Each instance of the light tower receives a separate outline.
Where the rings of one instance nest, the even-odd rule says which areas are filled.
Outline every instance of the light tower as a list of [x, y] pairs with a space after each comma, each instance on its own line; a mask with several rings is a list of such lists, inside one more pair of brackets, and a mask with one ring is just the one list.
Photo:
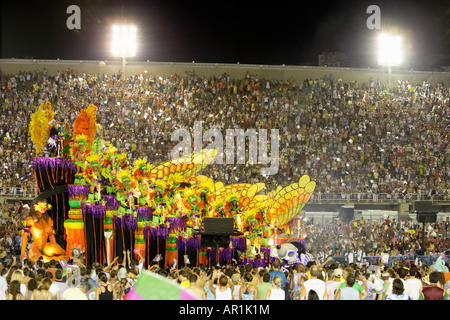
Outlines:
[[113, 56], [120, 57], [122, 58], [122, 71], [123, 77], [125, 77], [126, 59], [127, 58], [136, 56], [137, 48], [137, 29], [135, 25], [112, 25], [112, 31], [111, 52]]
[[398, 35], [383, 33], [378, 36], [378, 65], [385, 66], [388, 68], [388, 84], [390, 85], [391, 81], [391, 77], [392, 67], [401, 65], [403, 62], [403, 52], [402, 37]]

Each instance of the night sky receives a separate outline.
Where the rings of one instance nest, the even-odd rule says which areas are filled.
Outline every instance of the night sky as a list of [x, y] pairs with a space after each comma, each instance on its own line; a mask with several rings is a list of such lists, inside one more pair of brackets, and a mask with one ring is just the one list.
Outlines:
[[[367, 29], [366, 22], [370, 15], [366, 13], [367, 6], [374, 4], [380, 6], [382, 31], [395, 31], [404, 35], [408, 59], [412, 61], [421, 61], [437, 54], [450, 56], [450, 41], [446, 31], [450, 29], [450, 2], [441, 0], [418, 1], [414, 0], [354, 1], [325, 0], [321, 1], [211, 1], [93, 0], [1, 0], [1, 58], [69, 59], [94, 60], [112, 60], [117, 59], [110, 55], [108, 45], [111, 23], [129, 20], [137, 25], [139, 34], [138, 56], [134, 60], [170, 62], [192, 62], [278, 64], [295, 65], [308, 64], [317, 65], [317, 55], [323, 51], [341, 51], [355, 61], [370, 65], [375, 59], [375, 38], [378, 31]], [[81, 30], [70, 30], [65, 26], [70, 14], [66, 13], [67, 6], [77, 4], [81, 10]]]

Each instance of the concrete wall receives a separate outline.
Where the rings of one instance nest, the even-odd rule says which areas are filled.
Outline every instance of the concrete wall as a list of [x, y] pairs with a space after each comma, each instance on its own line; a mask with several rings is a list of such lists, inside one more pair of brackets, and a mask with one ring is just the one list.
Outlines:
[[[125, 75], [140, 74], [147, 70], [147, 75], [168, 76], [175, 74], [183, 75], [187, 71], [193, 70], [199, 76], [216, 76], [226, 73], [235, 79], [243, 78], [247, 72], [258, 75], [259, 79], [282, 80], [294, 79], [299, 82], [307, 78], [315, 79], [330, 74], [336, 79], [341, 78], [347, 82], [351, 81], [366, 82], [371, 78], [380, 80], [385, 83], [389, 83], [388, 69], [335, 68], [329, 67], [295, 66], [257, 65], [243, 64], [186, 63], [172, 63], [131, 61], [126, 64]], [[74, 68], [79, 73], [95, 74], [101, 72], [109, 75], [119, 72], [122, 68], [122, 61], [105, 61], [54, 60], [13, 59], [0, 59], [0, 69], [3, 74], [16, 73], [23, 71], [34, 71], [46, 69], [49, 74], [55, 74], [56, 72]], [[446, 86], [450, 86], [450, 72], [427, 72], [400, 70], [393, 70], [390, 78], [390, 84], [400, 80], [409, 80], [412, 84], [421, 83], [426, 80], [432, 83], [443, 82]]]

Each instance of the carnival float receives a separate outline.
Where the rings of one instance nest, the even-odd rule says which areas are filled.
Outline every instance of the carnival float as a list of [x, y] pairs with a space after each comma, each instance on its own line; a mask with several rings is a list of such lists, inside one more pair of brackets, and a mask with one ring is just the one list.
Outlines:
[[[257, 266], [263, 266], [276, 256], [274, 246], [288, 243], [293, 239], [292, 230], [301, 223], [297, 216], [307, 203], [315, 188], [315, 183], [306, 174], [287, 186], [278, 186], [275, 190], [267, 191], [264, 183], [243, 183], [229, 184], [201, 174], [202, 169], [212, 163], [217, 154], [216, 150], [208, 149], [156, 164], [151, 163], [145, 158], [140, 158], [131, 163], [125, 153], [121, 153], [112, 143], [102, 138], [101, 127], [96, 120], [97, 107], [92, 104], [79, 112], [73, 124], [55, 122], [55, 114], [49, 102], [43, 102], [32, 115], [29, 127], [29, 134], [39, 155], [46, 151], [46, 156], [33, 159], [35, 181], [38, 194], [33, 204], [30, 216], [24, 223], [22, 255], [34, 261], [41, 256], [47, 261], [54, 259], [70, 259], [75, 255], [83, 254], [87, 265], [97, 262], [108, 264], [129, 250], [134, 258], [140, 256], [145, 259], [145, 267], [157, 262], [161, 267], [218, 263], [233, 261], [240, 264], [251, 263]], [[230, 238], [229, 245], [219, 249], [202, 246], [201, 236], [195, 231], [202, 230], [205, 217], [234, 218], [234, 226], [242, 235]], [[27, 247], [29, 240], [34, 244]]]

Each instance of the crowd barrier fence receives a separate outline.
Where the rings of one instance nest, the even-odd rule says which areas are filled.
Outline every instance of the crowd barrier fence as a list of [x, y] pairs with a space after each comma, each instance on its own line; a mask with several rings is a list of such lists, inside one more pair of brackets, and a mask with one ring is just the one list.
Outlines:
[[[406, 261], [408, 267], [411, 263], [416, 263], [416, 257], [418, 264], [429, 266], [433, 265], [441, 255], [421, 255], [415, 256], [409, 255], [393, 256], [389, 256], [388, 259], [383, 260], [384, 257], [378, 256], [368, 256], [362, 257], [360, 264], [366, 265], [380, 265], [380, 261], [381, 262], [389, 267], [389, 268], [400, 265], [401, 261]], [[338, 264], [342, 263], [348, 264], [349, 260], [347, 256], [332, 256], [333, 260]], [[443, 260], [449, 263], [450, 251], [446, 251], [446, 258]], [[358, 264], [358, 262], [354, 261], [354, 262]]]
[[0, 188], [0, 197], [13, 198], [23, 198], [29, 200], [31, 200], [35, 198], [38, 194], [37, 190], [34, 188], [29, 189], [25, 189], [21, 187], [2, 187], [4, 188]]
[[384, 193], [377, 194], [375, 193], [350, 193], [346, 194], [320, 193], [314, 193], [309, 201], [309, 202], [318, 204], [335, 203], [383, 203], [392, 204], [408, 202], [417, 200], [422, 201], [432, 201], [433, 203], [446, 202], [450, 202], [450, 195], [446, 194], [440, 194], [430, 195], [420, 194]]

